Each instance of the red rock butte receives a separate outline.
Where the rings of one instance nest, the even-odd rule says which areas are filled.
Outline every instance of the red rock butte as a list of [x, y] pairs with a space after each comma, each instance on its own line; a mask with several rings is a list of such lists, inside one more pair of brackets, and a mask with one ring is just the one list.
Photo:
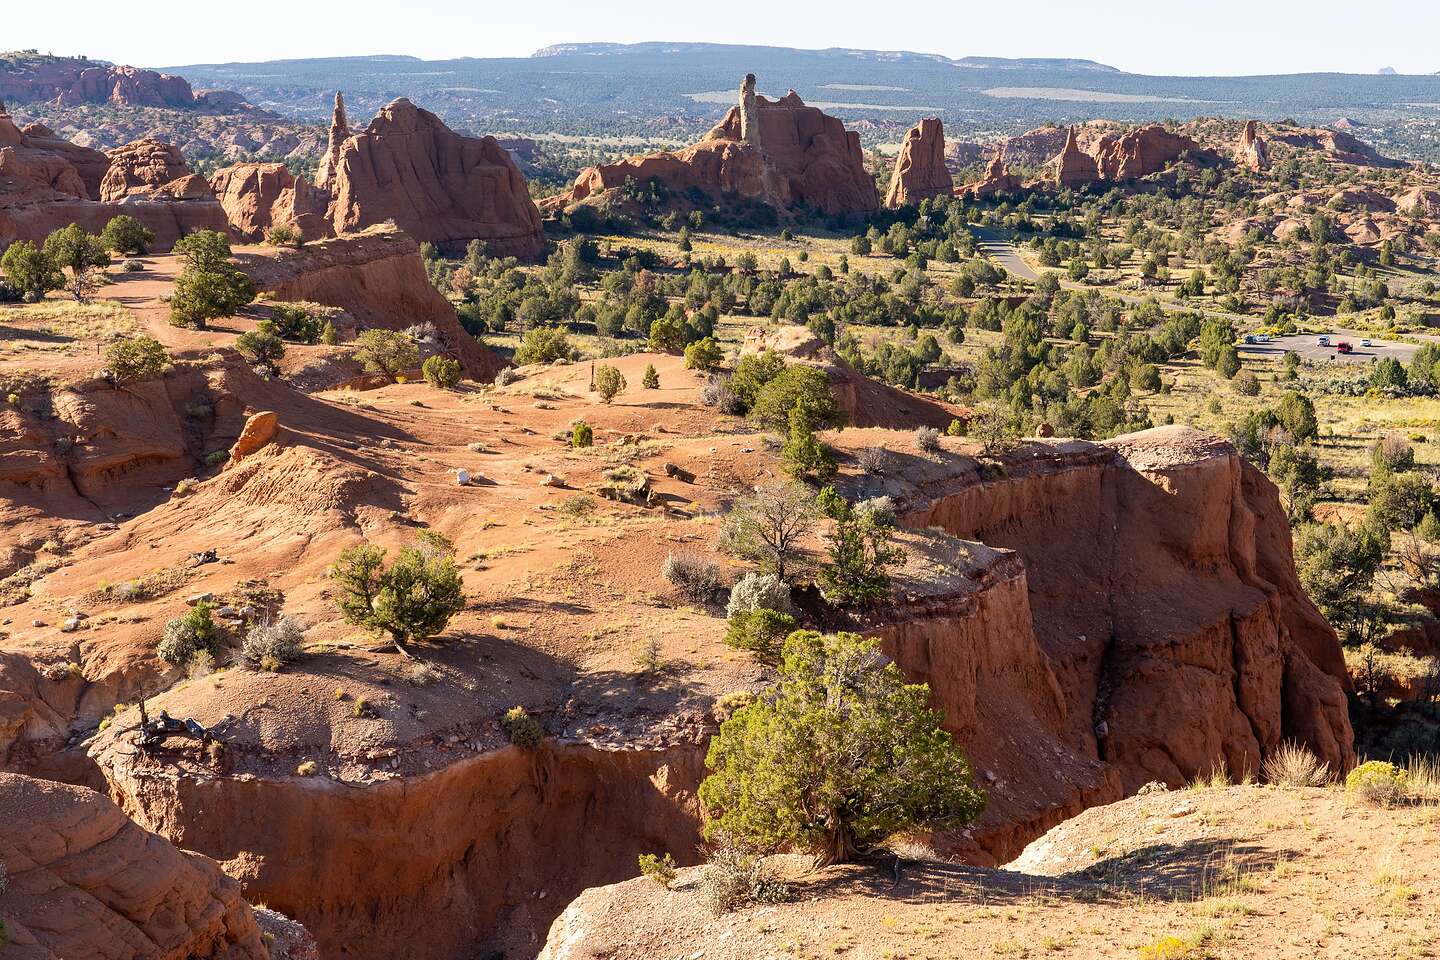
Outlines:
[[886, 199], [886, 207], [895, 208], [915, 204], [924, 199], [950, 195], [954, 188], [953, 180], [945, 162], [945, 140], [943, 124], [939, 118], [927, 118], [922, 120], [908, 132], [897, 157]]
[[[434, 114], [401, 97], [382, 108], [364, 131], [347, 137], [322, 162], [321, 170], [334, 170], [326, 179], [333, 197], [328, 214], [335, 233], [344, 234], [391, 221], [418, 240], [444, 246], [461, 246], [473, 239], [483, 240], [490, 255], [535, 258], [543, 252], [545, 243], [538, 209], [529, 195], [526, 181], [510, 155], [493, 137], [471, 138], [455, 133]], [[343, 122], [343, 105], [337, 99], [337, 123]]]
[[588, 168], [580, 174], [571, 190], [545, 205], [551, 211], [613, 191], [631, 180], [642, 183], [656, 181], [674, 196], [696, 189], [711, 197], [736, 196], [769, 204], [780, 210], [803, 204], [827, 214], [862, 213], [877, 210], [880, 204], [874, 181], [865, 168], [858, 134], [846, 130], [842, 121], [804, 103], [793, 89], [776, 102], [755, 93], [755, 77], [749, 74], [741, 84], [738, 102], [700, 142], [676, 152], [660, 152]]

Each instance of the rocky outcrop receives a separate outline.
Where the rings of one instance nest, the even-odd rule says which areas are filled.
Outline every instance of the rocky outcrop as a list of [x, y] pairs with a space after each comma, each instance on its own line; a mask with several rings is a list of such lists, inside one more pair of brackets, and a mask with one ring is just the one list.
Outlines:
[[100, 186], [99, 199], [103, 202], [118, 202], [130, 197], [151, 197], [162, 195], [180, 199], [197, 199], [212, 196], [206, 181], [192, 173], [179, 149], [158, 139], [146, 138], [110, 151], [108, 168]]
[[955, 187], [945, 161], [945, 139], [942, 121], [937, 118], [925, 118], [908, 132], [896, 160], [886, 199], [886, 206], [892, 208], [916, 204], [923, 199], [950, 195]]
[[1299, 148], [1321, 151], [1337, 162], [1360, 166], [1388, 168], [1399, 168], [1407, 166], [1404, 162], [1383, 156], [1373, 147], [1348, 132], [1333, 129], [1280, 127], [1272, 129], [1271, 138], [1275, 141]]
[[206, 857], [176, 849], [169, 842], [136, 826], [111, 802], [91, 790], [0, 772], [0, 861], [4, 861], [10, 882], [0, 905], [10, 941], [4, 954], [14, 960], [73, 960], [84, 957], [103, 957], [118, 960], [270, 960], [252, 912], [240, 895], [239, 886]]
[[271, 255], [250, 254], [241, 257], [242, 268], [250, 275], [258, 290], [270, 293], [273, 300], [311, 302], [346, 310], [362, 327], [400, 330], [419, 323], [434, 323], [446, 349], [460, 360], [468, 377], [488, 383], [505, 363], [461, 328], [453, 306], [428, 281], [415, 238], [392, 226], [381, 226], [353, 235], [311, 243], [294, 250], [281, 250]]
[[365, 130], [342, 141], [336, 154], [326, 157], [334, 172], [326, 181], [333, 197], [329, 215], [335, 234], [353, 233], [390, 220], [420, 241], [455, 247], [474, 239], [483, 240], [490, 255], [538, 258], [545, 245], [539, 214], [515, 161], [491, 136], [478, 139], [458, 135], [433, 114], [402, 98], [383, 107]]
[[240, 435], [230, 449], [225, 467], [229, 468], [273, 441], [278, 434], [279, 426], [278, 415], [273, 411], [262, 411], [253, 414], [247, 419]]
[[334, 234], [326, 216], [330, 195], [308, 183], [304, 178], [294, 176], [283, 163], [242, 163], [219, 170], [211, 177], [210, 186], [224, 210], [232, 231], [237, 238], [249, 242], [262, 242], [272, 227], [283, 226], [298, 230], [302, 240], [310, 241]]
[[957, 195], [974, 199], [978, 199], [1016, 192], [1022, 187], [1022, 179], [1011, 174], [1005, 161], [1003, 148], [997, 148], [991, 161], [987, 167], [985, 175], [981, 180], [964, 185], [956, 190]]
[[1268, 152], [1263, 139], [1259, 136], [1256, 121], [1248, 119], [1235, 149], [1237, 164], [1254, 172], [1263, 172], [1269, 168]]
[[[136, 217], [156, 234], [156, 249], [167, 249], [178, 237], [198, 229], [227, 230], [224, 212], [214, 200], [202, 178], [189, 175], [176, 151], [157, 141], [148, 141], [117, 152], [116, 173], [109, 173], [113, 162], [105, 154], [69, 143], [38, 124], [18, 129], [0, 105], [0, 249], [18, 240], [40, 241], [53, 231], [74, 222], [97, 234], [112, 218], [123, 213]], [[144, 182], [182, 170], [185, 174], [151, 189]], [[109, 202], [95, 202], [102, 194], [102, 185]]]
[[342, 92], [336, 91], [331, 124], [329, 131], [327, 147], [316, 175], [316, 185], [321, 188], [327, 188], [333, 178], [335, 170], [335, 163], [341, 152], [345, 141], [351, 135]]
[[455, 958], [532, 955], [554, 917], [585, 887], [631, 877], [638, 854], [669, 852], [681, 863], [694, 863], [700, 818], [695, 792], [703, 775], [703, 754], [697, 744], [653, 750], [614, 750], [572, 743], [526, 751], [510, 747], [460, 759], [432, 773], [356, 787], [317, 779], [210, 778], [198, 780], [124, 756], [129, 749], [118, 743], [100, 758], [112, 791], [140, 823], [221, 860], [251, 898], [296, 918], [315, 936], [323, 956]]
[[[931, 676], [938, 702], [960, 691], [960, 706], [947, 706], [947, 718], [970, 748], [996, 772], [999, 810], [1041, 795], [1033, 822], [1013, 812], [1010, 821], [1028, 826], [1014, 833], [977, 826], [977, 842], [1002, 862], [1059, 808], [1073, 811], [1116, 788], [1127, 795], [1153, 779], [1177, 786], [1222, 764], [1233, 774], [1258, 771], [1268, 753], [1287, 739], [1303, 743], [1338, 770], [1355, 762], [1346, 699], [1349, 684], [1338, 640], [1299, 585], [1294, 569], [1290, 537], [1274, 486], [1223, 441], [1187, 428], [1167, 427], [1122, 437], [1105, 445], [1088, 445], [1052, 462], [1032, 458], [1001, 481], [967, 484], [951, 493], [929, 488], [901, 506], [907, 527], [941, 527], [953, 535], [1014, 551], [1024, 568], [1033, 634], [1062, 694], [1063, 709], [1051, 711], [1044, 672], [1034, 668], [976, 669], [979, 652], [945, 650], [937, 641], [945, 631], [893, 636], [898, 661], [913, 673]], [[1072, 798], [1053, 801], [1051, 776], [1026, 768], [1029, 752], [993, 750], [1017, 734], [1005, 716], [1022, 706], [1037, 719], [1036, 736], [1053, 735], [1075, 762], [1099, 763], [1090, 780], [1068, 774], [1057, 779], [1077, 785]], [[955, 686], [948, 663], [957, 656], [966, 664], [964, 677], [1014, 678], [1029, 694], [971, 700], [974, 684]], [[967, 722], [978, 732], [972, 740], [962, 732]], [[1027, 655], [1021, 645], [1008, 659]]]
[[1080, 188], [1098, 182], [1121, 182], [1158, 173], [1188, 153], [1208, 159], [1216, 159], [1212, 152], [1202, 150], [1196, 142], [1187, 136], [1171, 133], [1158, 125], [1147, 125], [1118, 134], [1103, 134], [1088, 152], [1081, 150], [1075, 129], [1071, 127], [1064, 146], [1054, 162], [1053, 181], [1064, 187]]
[[1440, 219], [1440, 190], [1417, 186], [1404, 191], [1392, 198], [1395, 208], [1401, 212], [1429, 219]]
[[1075, 128], [1071, 126], [1060, 153], [1053, 162], [1054, 168], [1053, 180], [1063, 187], [1076, 188], [1086, 186], [1095, 182], [1100, 178], [1094, 158], [1080, 149], [1076, 136]]
[[547, 210], [558, 210], [575, 203], [601, 197], [631, 181], [639, 183], [659, 182], [674, 203], [683, 203], [685, 194], [696, 190], [716, 201], [731, 196], [784, 208], [805, 204], [828, 214], [863, 213], [879, 209], [879, 196], [873, 179], [865, 169], [858, 135], [846, 130], [842, 121], [805, 104], [793, 90], [776, 102], [755, 94], [753, 76], [746, 76], [737, 104], [703, 140], [678, 152], [661, 152], [592, 167], [582, 172], [569, 192], [547, 203]]
[[10, 99], [18, 102], [57, 101], [62, 104], [107, 104], [148, 107], [189, 108], [220, 106], [230, 108], [235, 102], [244, 103], [238, 95], [223, 91], [210, 91], [197, 95], [183, 77], [128, 66], [104, 64], [82, 59], [35, 55], [7, 57], [6, 69], [0, 71], [0, 99]]

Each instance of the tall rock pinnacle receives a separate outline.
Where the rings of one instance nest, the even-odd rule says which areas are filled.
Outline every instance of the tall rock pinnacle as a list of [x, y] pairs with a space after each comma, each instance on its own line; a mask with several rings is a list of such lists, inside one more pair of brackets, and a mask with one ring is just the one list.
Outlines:
[[317, 186], [327, 188], [334, 175], [343, 144], [349, 135], [349, 127], [342, 92], [336, 92], [327, 149], [317, 173], [316, 182]]

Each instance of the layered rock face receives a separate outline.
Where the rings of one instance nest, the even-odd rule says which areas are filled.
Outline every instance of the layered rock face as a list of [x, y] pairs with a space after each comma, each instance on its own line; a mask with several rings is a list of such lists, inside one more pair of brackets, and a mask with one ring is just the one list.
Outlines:
[[0, 835], [0, 856], [8, 872], [9, 886], [0, 904], [10, 941], [4, 953], [15, 960], [71, 960], [87, 956], [120, 960], [270, 960], [258, 926], [235, 881], [225, 876], [213, 860], [181, 850], [130, 822], [113, 803], [91, 790], [0, 772], [0, 816], [6, 827]]
[[192, 173], [178, 148], [154, 138], [145, 138], [109, 152], [109, 167], [101, 182], [99, 199], [103, 202], [118, 202], [130, 197], [170, 196], [179, 199], [196, 199], [212, 196], [206, 181]]
[[1298, 148], [1318, 150], [1327, 154], [1337, 162], [1360, 166], [1388, 168], [1399, 168], [1407, 166], [1404, 162], [1383, 156], [1373, 147], [1346, 131], [1323, 128], [1280, 128], [1272, 131], [1272, 139]]
[[1022, 184], [1021, 178], [1011, 174], [1005, 161], [1003, 148], [998, 148], [986, 170], [985, 176], [980, 180], [963, 186], [957, 189], [957, 195], [972, 198], [984, 198], [1000, 194], [1011, 193], [1021, 188]]
[[1241, 166], [1256, 172], [1262, 172], [1269, 167], [1268, 153], [1264, 141], [1259, 135], [1257, 121], [1247, 120], [1235, 150], [1237, 163]]
[[942, 121], [937, 118], [925, 118], [908, 132], [896, 161], [886, 200], [886, 207], [895, 208], [915, 204], [924, 199], [950, 195], [954, 188], [953, 180], [945, 163], [945, 139]]
[[283, 163], [243, 163], [221, 169], [211, 177], [210, 186], [224, 210], [232, 231], [239, 239], [250, 242], [261, 242], [272, 227], [283, 226], [294, 228], [307, 241], [330, 236], [333, 232], [326, 216], [330, 195], [308, 183], [303, 177], [295, 177]]
[[418, 323], [434, 323], [446, 347], [460, 360], [469, 378], [489, 382], [504, 364], [499, 357], [465, 333], [451, 304], [428, 282], [415, 238], [393, 227], [384, 225], [358, 234], [308, 244], [297, 250], [285, 251], [274, 257], [242, 257], [242, 265], [260, 291], [271, 292], [273, 300], [311, 302], [344, 309], [366, 328], [402, 329]]
[[754, 94], [754, 75], [746, 75], [737, 104], [702, 141], [678, 152], [662, 152], [593, 167], [583, 171], [570, 192], [546, 206], [555, 209], [602, 194], [632, 180], [641, 183], [657, 181], [674, 196], [696, 189], [716, 199], [732, 195], [782, 208], [803, 203], [829, 214], [870, 212], [879, 208], [879, 196], [872, 177], [866, 172], [858, 135], [846, 130], [842, 121], [805, 104], [793, 90], [776, 102]]
[[225, 215], [202, 178], [191, 176], [178, 151], [156, 140], [141, 141], [116, 151], [114, 161], [103, 153], [69, 143], [41, 125], [31, 125], [19, 130], [0, 104], [0, 249], [18, 240], [40, 241], [53, 231], [74, 222], [97, 234], [112, 218], [123, 213], [136, 217], [156, 234], [156, 247], [163, 250], [184, 234], [200, 229], [227, 230]]
[[1202, 151], [1198, 144], [1189, 137], [1169, 132], [1159, 125], [1151, 125], [1133, 129], [1119, 135], [1108, 134], [1101, 136], [1088, 153], [1080, 148], [1074, 127], [1070, 128], [1064, 147], [1054, 161], [1053, 180], [1062, 186], [1076, 188], [1103, 181], [1120, 182], [1158, 173], [1187, 153], [1210, 156], [1210, 151]]
[[[491, 255], [535, 258], [545, 249], [539, 212], [514, 161], [493, 137], [474, 139], [456, 134], [434, 115], [401, 98], [383, 108], [364, 131], [345, 139], [336, 153], [325, 161], [334, 171], [326, 180], [334, 199], [329, 212], [334, 232], [345, 235], [391, 220], [419, 240], [455, 247], [475, 238], [484, 240]], [[343, 124], [343, 115], [337, 115], [336, 124]]]
[[57, 100], [64, 104], [111, 104], [133, 106], [184, 108], [227, 108], [244, 105], [243, 98], [226, 91], [195, 92], [183, 77], [128, 66], [103, 64], [81, 59], [33, 55], [10, 58], [6, 70], [0, 71], [0, 98], [26, 103]]
[[[1014, 551], [1024, 567], [1032, 634], [1056, 682], [1063, 706], [1053, 709], [1049, 680], [1035, 667], [975, 670], [982, 652], [950, 648], [948, 630], [933, 631], [920, 624], [889, 635], [902, 667], [930, 680], [955, 732], [980, 761], [1000, 773], [987, 817], [977, 828], [975, 843], [998, 862], [1015, 853], [1028, 837], [1094, 801], [1132, 792], [1153, 779], [1177, 786], [1224, 764], [1232, 775], [1258, 771], [1265, 756], [1283, 741], [1299, 741], [1338, 770], [1355, 762], [1345, 694], [1350, 687], [1337, 638], [1300, 587], [1294, 571], [1289, 534], [1274, 486], [1222, 440], [1174, 426], [1122, 437], [1103, 446], [1086, 444], [1059, 463], [1032, 462], [1000, 482], [969, 484], [949, 494], [934, 488], [912, 499], [904, 524], [921, 529], [938, 525], [957, 536]], [[1032, 769], [1033, 752], [1006, 748], [1015, 736], [1056, 738], [1064, 750], [1056, 771]], [[1005, 631], [1009, 662], [1029, 661], [1022, 625]], [[950, 664], [958, 656], [971, 680], [957, 684]], [[989, 822], [1000, 810], [1017, 831]], [[1023, 709], [1024, 734], [1006, 718]], [[969, 692], [999, 684], [1001, 697]], [[1071, 785], [1068, 799], [1050, 797], [1061, 784]], [[1004, 694], [1005, 677], [1023, 690]]]

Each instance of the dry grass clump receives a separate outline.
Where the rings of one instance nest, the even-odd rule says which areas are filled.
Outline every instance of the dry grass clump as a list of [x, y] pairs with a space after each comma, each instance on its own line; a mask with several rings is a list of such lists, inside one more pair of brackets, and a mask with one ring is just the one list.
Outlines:
[[701, 901], [712, 914], [718, 916], [749, 904], [773, 904], [785, 902], [790, 896], [789, 887], [776, 876], [764, 859], [732, 842], [722, 839], [712, 852], [711, 858], [702, 870], [699, 878], [698, 889]]
[[662, 574], [666, 580], [673, 584], [685, 598], [697, 603], [707, 603], [721, 587], [719, 568], [716, 564], [695, 553], [669, 554], [662, 566]]
[[1297, 788], [1306, 787], [1321, 787], [1332, 781], [1332, 775], [1329, 764], [1320, 760], [1304, 746], [1298, 743], [1288, 741], [1283, 743], [1266, 758], [1262, 766], [1262, 773], [1268, 782], [1277, 786]]

